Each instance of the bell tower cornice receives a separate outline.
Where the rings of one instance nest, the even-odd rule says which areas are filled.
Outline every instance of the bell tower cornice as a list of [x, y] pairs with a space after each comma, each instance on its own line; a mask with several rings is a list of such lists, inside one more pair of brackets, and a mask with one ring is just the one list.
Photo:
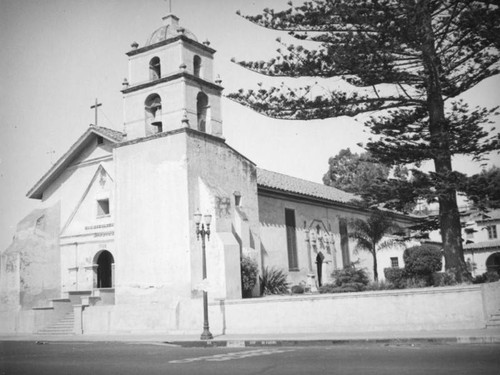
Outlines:
[[157, 43], [134, 49], [125, 54], [130, 57], [138, 55], [142, 53], [150, 51], [159, 47], [174, 43], [178, 41], [182, 41], [186, 43], [194, 46], [208, 53], [213, 54], [217, 51], [203, 43], [201, 43], [191, 39], [184, 35], [179, 35], [174, 37], [158, 42]]
[[198, 84], [203, 85], [217, 91], [221, 92], [223, 91], [223, 87], [215, 83], [210, 82], [202, 79], [191, 74], [183, 71], [184, 72], [178, 72], [162, 78], [158, 79], [154, 81], [150, 81], [127, 87], [120, 91], [124, 94], [126, 94], [141, 90], [158, 85], [179, 79], [180, 78], [184, 78]]

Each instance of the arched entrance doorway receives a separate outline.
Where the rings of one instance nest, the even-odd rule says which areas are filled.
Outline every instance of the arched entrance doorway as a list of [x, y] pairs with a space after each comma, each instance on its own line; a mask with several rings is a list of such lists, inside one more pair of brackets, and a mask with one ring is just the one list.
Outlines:
[[492, 271], [496, 272], [500, 274], [500, 252], [497, 252], [492, 254], [488, 257], [486, 261], [486, 265], [487, 271]]
[[96, 288], [109, 288], [113, 287], [113, 273], [114, 259], [111, 253], [106, 250], [104, 250], [96, 255], [96, 259], [95, 264], [97, 264], [96, 277]]

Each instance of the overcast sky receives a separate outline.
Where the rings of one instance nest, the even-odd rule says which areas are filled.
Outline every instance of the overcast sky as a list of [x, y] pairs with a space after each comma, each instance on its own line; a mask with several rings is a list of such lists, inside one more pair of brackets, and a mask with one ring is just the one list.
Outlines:
[[[17, 223], [40, 202], [26, 198], [25, 194], [59, 157], [69, 148], [94, 120], [94, 114], [90, 107], [96, 97], [103, 103], [99, 113], [99, 125], [123, 131], [121, 82], [127, 75], [127, 51], [134, 40], [142, 46], [152, 32], [162, 24], [161, 18], [169, 12], [168, 0], [0, 0], [0, 91], [0, 122], [2, 133], [0, 140], [0, 252], [9, 245]], [[355, 145], [368, 137], [363, 131], [363, 117], [330, 119], [305, 122], [271, 120], [223, 98], [223, 130], [227, 143], [263, 168], [319, 182], [328, 168], [328, 158], [347, 146], [358, 152], [363, 151]], [[192, 31], [200, 41], [209, 40], [215, 50], [215, 75], [220, 74], [226, 93], [245, 87], [254, 87], [257, 82], [266, 81], [265, 77], [248, 71], [230, 62], [232, 56], [239, 60], [264, 60], [274, 57], [278, 36], [286, 39], [286, 34], [258, 27], [235, 14], [238, 9], [244, 14], [256, 14], [265, 7], [278, 8], [285, 6], [287, 0], [172, 0], [172, 10], [179, 18], [182, 26]], [[494, 77], [469, 92], [464, 98], [472, 104], [491, 106], [500, 104], [500, 77]], [[456, 168], [470, 174], [479, 172], [480, 167], [460, 159], [455, 164]], [[278, 86], [284, 80], [280, 78], [268, 81]], [[499, 166], [498, 158], [492, 162]]]

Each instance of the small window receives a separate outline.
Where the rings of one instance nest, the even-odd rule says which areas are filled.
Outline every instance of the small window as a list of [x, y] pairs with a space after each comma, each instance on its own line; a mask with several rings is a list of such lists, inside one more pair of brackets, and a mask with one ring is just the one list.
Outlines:
[[239, 191], [235, 191], [234, 194], [235, 202], [235, 206], [238, 207], [241, 205], [241, 193]]
[[97, 200], [97, 216], [105, 216], [110, 214], [109, 203], [109, 199], [103, 199], [101, 200]]
[[497, 234], [496, 225], [489, 225], [491, 226], [487, 226], [486, 229], [488, 233], [488, 238], [491, 239], [495, 239], [497, 238]]
[[391, 267], [394, 268], [399, 268], [399, 261], [397, 257], [392, 257], [390, 258], [391, 262]]
[[97, 136], [97, 144], [100, 145], [104, 143], [104, 140], [102, 136]]

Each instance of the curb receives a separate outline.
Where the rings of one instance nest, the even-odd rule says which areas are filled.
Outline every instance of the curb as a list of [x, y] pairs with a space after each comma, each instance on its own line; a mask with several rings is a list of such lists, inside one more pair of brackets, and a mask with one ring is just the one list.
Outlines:
[[165, 341], [163, 344], [173, 345], [185, 348], [205, 348], [224, 347], [233, 348], [256, 347], [272, 347], [315, 346], [350, 345], [373, 344], [396, 345], [436, 344], [500, 344], [500, 337], [485, 336], [477, 337], [470, 337], [465, 337], [417, 338], [398, 338], [376, 339], [338, 339], [328, 340], [324, 339], [320, 340], [235, 340], [181, 341]]

